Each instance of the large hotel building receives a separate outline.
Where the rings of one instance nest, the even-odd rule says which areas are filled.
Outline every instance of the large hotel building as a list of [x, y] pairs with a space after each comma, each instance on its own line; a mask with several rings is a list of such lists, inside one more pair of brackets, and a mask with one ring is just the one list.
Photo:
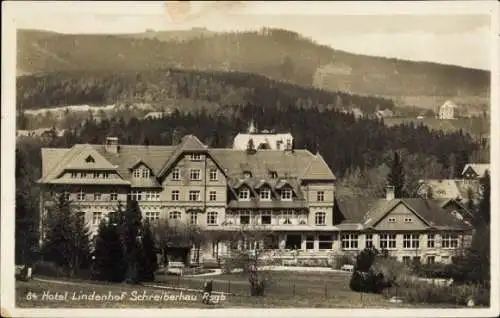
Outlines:
[[212, 261], [230, 252], [231, 248], [248, 249], [262, 248], [273, 249], [284, 258], [291, 256], [305, 258], [330, 258], [347, 253], [356, 253], [368, 246], [385, 249], [400, 260], [409, 261], [417, 258], [423, 262], [449, 262], [453, 256], [470, 238], [471, 227], [467, 220], [467, 210], [455, 200], [435, 200], [424, 198], [395, 198], [389, 188], [386, 198], [362, 198], [340, 199], [335, 196], [335, 175], [321, 156], [304, 149], [293, 149], [293, 143], [288, 143], [283, 148], [265, 147], [246, 149], [221, 149], [209, 148], [193, 135], [186, 135], [178, 145], [166, 146], [122, 145], [116, 137], [107, 137], [105, 144], [77, 144], [70, 148], [42, 148], [42, 178], [38, 181], [42, 189], [40, 202], [42, 231], [47, 214], [57, 194], [64, 195], [83, 215], [92, 232], [96, 233], [99, 223], [121, 203], [134, 199], [139, 203], [144, 219], [154, 222], [165, 220], [195, 225], [207, 233], [237, 232], [244, 228], [256, 227], [261, 231], [269, 231], [276, 239], [272, 242], [208, 242], [194, 253], [195, 248], [189, 248], [184, 261], [194, 263]]

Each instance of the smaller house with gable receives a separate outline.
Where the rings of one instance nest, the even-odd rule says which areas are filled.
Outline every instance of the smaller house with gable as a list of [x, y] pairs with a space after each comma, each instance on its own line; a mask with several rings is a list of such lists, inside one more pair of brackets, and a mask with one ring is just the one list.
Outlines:
[[454, 119], [457, 108], [456, 104], [449, 100], [447, 100], [439, 109], [439, 113], [438, 115], [439, 119], [443, 120]]

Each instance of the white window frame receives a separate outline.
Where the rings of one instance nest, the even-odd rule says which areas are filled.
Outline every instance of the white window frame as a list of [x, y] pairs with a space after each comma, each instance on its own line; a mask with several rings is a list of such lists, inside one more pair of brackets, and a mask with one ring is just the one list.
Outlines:
[[78, 173], [76, 172], [71, 172], [70, 175], [71, 178], [78, 178]]
[[99, 178], [100, 177], [100, 173], [98, 172], [93, 172], [93, 178]]
[[315, 225], [319, 225], [323, 226], [326, 225], [326, 212], [319, 211], [321, 212], [315, 212]]
[[202, 159], [202, 157], [200, 153], [191, 153], [190, 156], [190, 160], [193, 161], [201, 161]]
[[284, 188], [286, 189], [282, 189], [281, 194], [281, 200], [284, 201], [292, 201], [292, 199], [293, 193], [292, 195], [292, 190], [288, 188]]
[[86, 178], [87, 176], [87, 172], [80, 172], [80, 177], [82, 178]]
[[110, 193], [110, 201], [118, 201], [118, 193], [115, 191], [114, 191]]
[[[250, 212], [251, 211], [244, 210], [239, 212], [239, 224], [242, 225], [248, 225], [252, 224], [252, 216]], [[241, 222], [242, 218], [243, 217], [248, 217], [248, 223], [243, 223]]]
[[[261, 225], [272, 225], [272, 212], [268, 211], [269, 210], [266, 210], [262, 211], [262, 212], [260, 216], [260, 221]], [[268, 223], [263, 223], [263, 217], [269, 217], [270, 222]]]
[[359, 235], [355, 233], [343, 233], [345, 234], [341, 234], [341, 248], [344, 250], [355, 250], [359, 249]]
[[317, 193], [316, 197], [318, 202], [324, 202], [324, 196], [325, 192], [323, 191], [317, 191]]
[[[397, 246], [397, 238], [396, 234], [391, 234], [383, 233], [379, 235], [379, 245], [380, 249], [394, 250]], [[382, 243], [385, 243], [386, 247], [382, 246], [385, 245]]]
[[[305, 245], [305, 249], [308, 250], [313, 250], [315, 249], [314, 245], [315, 239], [314, 235], [306, 235]], [[312, 242], [312, 246], [311, 248], [308, 248], [308, 246], [311, 246], [311, 245], [308, 244], [311, 244]]]
[[92, 225], [99, 225], [104, 216], [103, 212], [102, 212], [97, 211], [92, 213]]
[[436, 257], [433, 255], [429, 255], [428, 257], [427, 255], [426, 262], [428, 264], [435, 264], [436, 260], [435, 261]]
[[197, 225], [198, 221], [198, 213], [196, 212], [190, 212], [189, 215], [190, 213], [189, 220], [189, 224], [193, 225]]
[[417, 234], [404, 234], [403, 237], [403, 249], [418, 249], [420, 244], [419, 245], [420, 240], [420, 236]]
[[198, 190], [190, 190], [189, 193], [189, 201], [194, 202], [200, 201], [200, 191]]
[[94, 201], [100, 201], [102, 198], [102, 193], [100, 192], [94, 192]]
[[435, 234], [431, 233], [430, 233], [428, 234], [427, 235], [427, 247], [430, 248], [435, 248], [436, 244], [435, 243]]
[[180, 169], [178, 168], [174, 168], [172, 171], [172, 180], [177, 181], [179, 181], [181, 179], [180, 176]]
[[207, 214], [207, 225], [211, 226], [219, 224], [218, 223], [218, 212], [214, 211], [209, 211]]
[[190, 180], [195, 181], [200, 181], [201, 179], [201, 170], [199, 169], [190, 169], [189, 174]]
[[373, 240], [373, 234], [365, 234], [365, 248], [370, 248], [374, 247]]
[[[318, 250], [331, 250], [333, 246], [333, 235], [318, 234]], [[326, 241], [329, 245], [329, 248], [321, 248], [321, 243], [325, 243]], [[329, 239], [327, 240], [322, 240], [322, 237], [329, 237]]]
[[104, 180], [105, 179], [108, 179], [110, 177], [110, 173], [108, 172], [103, 172], [102, 176]]
[[447, 249], [454, 249], [458, 248], [459, 245], [458, 242], [459, 239], [457, 234], [455, 234], [445, 233], [441, 235], [441, 243], [442, 241], [441, 247]]
[[77, 193], [77, 201], [85, 201], [86, 199], [86, 192], [83, 191], [83, 189], [79, 189], [81, 190]]
[[139, 168], [135, 168], [137, 169], [134, 169], [132, 174], [133, 178], [140, 178], [141, 176], [141, 169]]
[[394, 217], [389, 217], [388, 219], [388, 223], [396, 223], [396, 218]]
[[270, 189], [266, 187], [267, 188], [262, 188], [259, 193], [259, 199], [262, 201], [270, 201], [271, 199], [271, 191]]
[[217, 201], [217, 192], [213, 190], [209, 191], [209, 201]]
[[[249, 189], [246, 187], [245, 187], [241, 189], [240, 190], [238, 194], [238, 200], [243, 201], [249, 201], [250, 199], [250, 189]], [[244, 194], [246, 195], [243, 195]]]
[[151, 172], [149, 168], [143, 167], [141, 175], [142, 178], [150, 178], [151, 176]]
[[209, 181], [217, 181], [218, 179], [218, 170], [215, 168], [210, 168], [209, 173]]
[[412, 223], [413, 221], [414, 220], [410, 217], [405, 217], [404, 219], [404, 223]]
[[171, 193], [171, 201], [179, 201], [180, 199], [180, 191], [178, 190], [172, 190]]
[[156, 211], [147, 211], [149, 212], [145, 212], [145, 219], [149, 222], [155, 222], [159, 221], [160, 217], [160, 212]]
[[179, 211], [170, 211], [169, 214], [169, 219], [172, 220], [181, 220], [182, 213]]

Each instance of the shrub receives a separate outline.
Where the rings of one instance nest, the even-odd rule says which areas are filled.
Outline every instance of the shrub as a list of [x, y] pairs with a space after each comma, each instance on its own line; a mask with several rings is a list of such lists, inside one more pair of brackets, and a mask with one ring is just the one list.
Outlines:
[[67, 276], [67, 272], [60, 266], [59, 266], [53, 262], [41, 261], [36, 261], [33, 267], [33, 275], [38, 275], [56, 277], [62, 277]]
[[331, 260], [332, 265], [331, 263], [332, 268], [339, 270], [340, 270], [342, 266], [347, 264], [350, 265], [355, 265], [355, 260], [352, 256], [348, 255], [340, 255], [332, 259]]
[[365, 272], [369, 271], [369, 270], [373, 263], [378, 253], [379, 252], [375, 249], [371, 248], [366, 248], [360, 252], [356, 258], [355, 270], [358, 271]]
[[449, 265], [444, 264], [440, 263], [437, 263], [433, 264], [421, 264], [418, 269], [417, 267], [414, 272], [417, 276], [428, 278], [446, 278], [446, 279], [450, 278], [450, 274]]

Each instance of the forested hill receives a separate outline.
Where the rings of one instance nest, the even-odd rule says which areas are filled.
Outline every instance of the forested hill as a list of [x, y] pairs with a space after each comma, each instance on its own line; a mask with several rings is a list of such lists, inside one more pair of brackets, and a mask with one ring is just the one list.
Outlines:
[[147, 103], [158, 109], [170, 108], [191, 111], [191, 109], [182, 109], [187, 104], [204, 106], [208, 112], [212, 112], [226, 105], [242, 105], [251, 104], [281, 110], [292, 107], [325, 110], [323, 109], [358, 107], [367, 112], [373, 112], [378, 106], [380, 109], [393, 108], [392, 100], [381, 98], [352, 95], [340, 92], [330, 92], [277, 81], [259, 75], [233, 72], [207, 72], [171, 69], [160, 69], [141, 71], [78, 71], [56, 72], [46, 74], [18, 76], [17, 81], [17, 107], [24, 110], [53, 106], [60, 106], [86, 104], [106, 105], [110, 104]]
[[[136, 70], [148, 70], [170, 67], [184, 69], [232, 71], [260, 74], [274, 79], [287, 81], [304, 86], [319, 85], [330, 90], [343, 90], [347, 80], [350, 92], [369, 95], [404, 96], [487, 96], [489, 91], [490, 72], [425, 62], [415, 62], [358, 55], [343, 52], [316, 43], [293, 32], [275, 29], [264, 29], [260, 31], [231, 33], [213, 33], [206, 31], [183, 36], [170, 36], [165, 32], [160, 33], [150, 32], [128, 36], [102, 35], [76, 35], [28, 30], [19, 30], [17, 39], [18, 57], [18, 74], [27, 74], [74, 70], [108, 70], [113, 71]], [[325, 71], [330, 79], [324, 81], [318, 78], [318, 69]], [[335, 71], [339, 69], [348, 69], [347, 75], [338, 75]]]

